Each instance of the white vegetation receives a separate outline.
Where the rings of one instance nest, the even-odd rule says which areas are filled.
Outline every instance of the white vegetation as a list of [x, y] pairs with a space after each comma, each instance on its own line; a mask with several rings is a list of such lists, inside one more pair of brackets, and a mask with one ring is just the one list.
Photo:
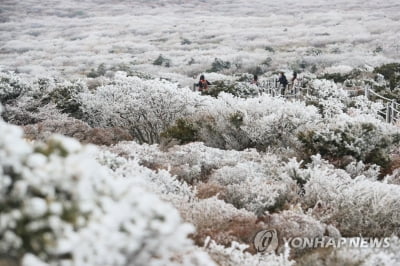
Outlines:
[[219, 245], [213, 240], [207, 239], [206, 245], [211, 257], [219, 264], [217, 265], [226, 266], [242, 265], [245, 266], [259, 265], [282, 266], [292, 266], [295, 262], [289, 260], [289, 248], [286, 248], [286, 252], [278, 256], [271, 254], [258, 254], [254, 256], [244, 251], [247, 247], [247, 246], [236, 242], [232, 242], [231, 247], [227, 248], [223, 246]]
[[[192, 189], [187, 184], [177, 181], [166, 171], [154, 172], [136, 163], [106, 152], [99, 153], [92, 147], [83, 147], [75, 140], [57, 136], [50, 138], [47, 143], [33, 146], [22, 139], [22, 130], [0, 121], [0, 132], [2, 136], [0, 144], [1, 179], [0, 202], [2, 213], [0, 220], [0, 253], [16, 260], [22, 258], [24, 266], [48, 265], [96, 265], [100, 264], [113, 265], [215, 265], [205, 252], [230, 254], [220, 248], [202, 250], [193, 246], [192, 242], [186, 236], [194, 231], [192, 226], [181, 221], [176, 209], [160, 200], [153, 192], [180, 207], [182, 212], [193, 219], [193, 223], [203, 223], [204, 214], [209, 205], [207, 201], [196, 203]], [[236, 255], [228, 259], [244, 265], [262, 265], [268, 261], [286, 261], [272, 255], [255, 264], [261, 258], [239, 251], [233, 251]], [[219, 215], [225, 206], [221, 200], [220, 207], [209, 212], [210, 218], [224, 219], [235, 213], [249, 215], [232, 207], [226, 209], [226, 215]], [[103, 167], [92, 158], [96, 153]]]
[[389, 248], [382, 249], [376, 248], [371, 248], [353, 249], [343, 248], [337, 249], [330, 253], [325, 253], [322, 251], [319, 253], [314, 253], [300, 261], [297, 265], [304, 265], [304, 266], [312, 264], [315, 265], [359, 265], [363, 266], [386, 265], [397, 265], [399, 262], [399, 257], [398, 250], [400, 242], [398, 237], [393, 237], [389, 240], [391, 244]]
[[212, 263], [205, 253], [196, 250], [187, 236], [194, 229], [190, 225], [181, 223], [180, 218], [176, 210], [145, 189], [140, 183], [144, 182], [147, 172], [142, 173], [143, 167], [136, 165], [136, 170], [130, 173], [130, 178], [124, 178], [97, 163], [91, 156], [93, 152], [90, 147], [83, 147], [74, 140], [55, 136], [46, 143], [34, 147], [23, 140], [21, 129], [0, 122], [1, 139], [0, 144], [0, 157], [1, 193], [0, 202], [2, 213], [0, 220], [0, 253], [18, 259], [30, 253], [38, 258], [27, 257], [24, 265], [37, 265], [35, 261], [39, 259], [54, 265], [62, 262], [65, 265], [167, 265], [204, 265]]
[[[287, 0], [271, 2], [234, 0], [100, 1], [3, 0], [0, 5], [0, 105], [4, 106], [0, 123], [0, 265], [10, 263], [27, 266], [63, 265], [67, 266], [98, 265], [282, 265], [400, 265], [399, 249], [400, 193], [399, 146], [400, 136], [398, 127], [385, 123], [379, 112], [385, 107], [380, 103], [367, 100], [364, 96], [350, 97], [346, 89], [331, 81], [317, 78], [321, 73], [351, 75], [355, 67], [364, 72], [361, 79], [350, 81], [361, 87], [368, 83], [378, 88], [388, 83], [383, 76], [372, 74], [373, 66], [399, 59], [399, 7], [396, 0], [380, 1], [308, 0], [297, 3]], [[385, 249], [290, 250], [281, 240], [277, 254], [256, 254], [251, 242], [260, 229], [277, 228], [281, 237], [391, 237], [391, 246]], [[278, 69], [303, 71], [308, 94], [297, 100], [260, 94], [258, 88], [246, 81], [252, 78], [250, 74], [231, 75], [240, 72], [266, 72], [261, 81]], [[209, 81], [220, 81], [235, 88], [237, 97], [223, 91], [217, 97], [205, 96], [190, 89], [204, 71]], [[85, 146], [75, 140], [51, 133], [59, 133], [104, 146]], [[165, 58], [164, 62], [153, 62], [158, 58]]]
[[[203, 96], [167, 81], [133, 77], [121, 73], [112, 79], [104, 79], [105, 84], [90, 91], [84, 84], [47, 81], [46, 85], [40, 85], [39, 80], [18, 80], [18, 76], [10, 75], [15, 88], [25, 88], [13, 96], [12, 90], [4, 91], [5, 97], [14, 97], [6, 102], [6, 112], [13, 108], [22, 112], [18, 121], [24, 121], [25, 117], [36, 116], [38, 121], [65, 120], [72, 119], [60, 111], [66, 110], [97, 127], [124, 127], [135, 132], [141, 132], [143, 142], [158, 142], [162, 132], [174, 125], [179, 118], [194, 122], [197, 137], [206, 141], [173, 147], [126, 142], [98, 151], [89, 147], [83, 147], [74, 140], [53, 136], [44, 144], [29, 145], [22, 138], [20, 129], [1, 122], [1, 201], [1, 253], [18, 260], [22, 258], [25, 266], [35, 265], [42, 262], [53, 265], [60, 261], [68, 265], [92, 265], [106, 262], [110, 265], [211, 265], [215, 263], [222, 265], [289, 265], [294, 263], [281, 255], [260, 256], [244, 252], [243, 242], [249, 244], [254, 234], [262, 228], [277, 227], [285, 236], [373, 236], [377, 237], [397, 235], [399, 188], [396, 184], [396, 172], [385, 179], [386, 183], [378, 180], [379, 166], [362, 162], [370, 153], [381, 155], [390, 150], [398, 129], [383, 122], [376, 114], [378, 107], [358, 97], [350, 115], [347, 95], [333, 84], [325, 81], [315, 81], [313, 87], [319, 89], [309, 95], [319, 100], [327, 112], [300, 101], [287, 101], [266, 95], [244, 99], [223, 93], [217, 98]], [[289, 155], [301, 154], [304, 144], [298, 134], [312, 132], [316, 141], [311, 148], [323, 151], [323, 146], [335, 159], [343, 149], [353, 156], [344, 169], [337, 169], [319, 156], [311, 156], [311, 162], [305, 165]], [[197, 243], [209, 243], [203, 248], [196, 247], [188, 237], [190, 233]], [[53, 111], [44, 118], [40, 112], [52, 104]], [[44, 92], [54, 97], [44, 103], [35, 99], [45, 99]], [[225, 148], [230, 147], [239, 150], [224, 150], [205, 146], [205, 144]], [[302, 234], [296, 234], [296, 229], [302, 226], [309, 228]], [[252, 143], [256, 149], [238, 151]], [[11, 78], [3, 74], [3, 81], [6, 86]], [[231, 249], [223, 248], [220, 243], [233, 245]], [[212, 235], [214, 242], [206, 242], [207, 235]], [[26, 105], [14, 106], [21, 98]], [[297, 212], [284, 210], [297, 207]], [[37, 110], [31, 111], [32, 104]]]
[[[314, 64], [319, 66], [346, 65], [353, 67], [366, 64], [375, 65], [398, 59], [400, 55], [398, 44], [399, 38], [398, 8], [396, 0], [382, 2], [353, 0], [349, 6], [344, 0], [324, 1], [304, 1], [300, 4], [289, 0], [270, 2], [259, 0], [250, 2], [238, 0], [232, 1], [180, 1], [176, 0], [158, 1], [79, 1], [59, 2], [55, 4], [51, 1], [27, 0], [14, 5], [14, 1], [1, 1], [3, 9], [0, 26], [1, 52], [0, 59], [4, 69], [35, 74], [79, 75], [86, 74], [104, 63], [106, 70], [128, 68], [173, 78], [188, 85], [194, 82], [191, 77], [209, 69], [215, 58], [231, 62], [231, 68], [226, 72], [232, 72], [239, 68], [243, 70], [260, 64], [268, 57], [272, 58], [270, 69], [296, 67], [306, 64], [308, 68]], [[153, 65], [153, 61], [161, 54], [172, 60], [169, 68]]]
[[345, 171], [337, 169], [319, 157], [314, 157], [312, 162], [306, 170], [297, 169], [297, 174], [303, 175], [303, 178], [308, 180], [304, 187], [305, 191], [304, 201], [307, 206], [314, 207], [312, 213], [318, 217], [321, 221], [337, 226], [341, 233], [346, 236], [387, 236], [399, 234], [399, 229], [397, 225], [400, 218], [400, 214], [397, 210], [399, 207], [399, 201], [398, 196], [400, 191], [400, 187], [396, 185], [385, 184], [381, 182], [372, 180], [367, 176], [372, 174], [369, 171], [354, 178]]
[[160, 141], [160, 134], [178, 118], [186, 116], [194, 112], [195, 108], [200, 105], [200, 99], [192, 92], [185, 88], [179, 88], [177, 84], [160, 80], [144, 80], [137, 77], [127, 77], [121, 72], [115, 79], [112, 85], [98, 87], [95, 92], [88, 92], [80, 95], [80, 100], [86, 121], [93, 126], [108, 127], [118, 126], [128, 128], [139, 142], [155, 143]]

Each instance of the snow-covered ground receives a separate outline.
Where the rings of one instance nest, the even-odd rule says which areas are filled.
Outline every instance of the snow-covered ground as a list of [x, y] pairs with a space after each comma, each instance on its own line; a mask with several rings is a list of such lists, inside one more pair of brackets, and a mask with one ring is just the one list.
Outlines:
[[[367, 64], [372, 66], [400, 58], [400, 3], [396, 0], [375, 1], [345, 0], [268, 1], [260, 0], [251, 1], [237, 0], [165, 0], [153, 1], [73, 0], [69, 1], [53, 0], [2, 0], [0, 4], [0, 64], [2, 68], [35, 74], [47, 72], [68, 75], [84, 75], [104, 62], [107, 67], [114, 67], [122, 63], [137, 70], [159, 74], [182, 82], [208, 69], [215, 58], [231, 62], [233, 66], [228, 72], [247, 69], [258, 65], [269, 57], [271, 69], [289, 69], [301, 63], [320, 66], [343, 65], [357, 66]], [[171, 60], [171, 67], [153, 66], [153, 62], [160, 54]]]
[[[270, 266], [347, 265], [351, 266], [400, 265], [400, 134], [397, 125], [388, 123], [400, 109], [400, 70], [400, 25], [400, 3], [396, 0], [266, 1], [218, 0], [0, 0], [0, 265], [44, 266], [143, 265], [209, 266], [216, 265]], [[321, 239], [355, 238], [361, 236], [389, 240], [390, 247], [332, 248], [306, 249], [283, 242], [288, 238]], [[284, 70], [298, 93], [295, 98], [268, 95], [252, 82], [254, 73], [260, 72], [260, 85], [279, 70]], [[271, 228], [280, 235], [271, 254], [257, 253], [256, 235]], [[209, 90], [200, 92], [186, 88], [204, 71], [213, 83]], [[290, 71], [301, 71], [301, 82], [292, 81]], [[389, 98], [387, 103], [380, 102], [373, 92]], [[365, 97], [363, 88], [370, 88], [370, 97]], [[263, 232], [262, 246], [268, 242]]]

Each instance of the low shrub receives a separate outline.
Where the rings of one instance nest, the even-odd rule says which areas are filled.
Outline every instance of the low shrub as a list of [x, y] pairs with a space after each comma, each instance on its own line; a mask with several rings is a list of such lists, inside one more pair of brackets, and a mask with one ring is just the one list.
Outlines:
[[389, 64], [385, 64], [375, 68], [373, 73], [377, 73], [382, 74], [389, 83], [389, 86], [391, 90], [395, 89], [395, 88], [400, 86], [400, 63], [391, 63]]
[[349, 121], [345, 122], [336, 120], [327, 125], [325, 124], [318, 128], [311, 130], [299, 132], [298, 138], [302, 144], [301, 149], [305, 155], [305, 158], [310, 158], [311, 155], [318, 154], [331, 161], [338, 161], [347, 156], [351, 156], [358, 160], [368, 164], [376, 164], [384, 168], [389, 165], [390, 159], [388, 154], [393, 145], [399, 143], [399, 134], [392, 131], [386, 131], [388, 128], [377, 126], [373, 122], [355, 121]]

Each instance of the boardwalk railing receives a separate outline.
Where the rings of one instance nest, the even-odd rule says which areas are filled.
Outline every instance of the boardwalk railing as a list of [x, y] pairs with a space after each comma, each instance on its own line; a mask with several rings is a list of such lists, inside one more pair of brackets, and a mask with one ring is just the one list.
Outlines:
[[371, 86], [366, 86], [364, 89], [364, 94], [367, 99], [370, 99], [371, 95], [378, 99], [382, 104], [384, 104], [385, 108], [379, 111], [379, 112], [385, 119], [387, 123], [397, 124], [399, 120], [400, 114], [400, 104], [396, 102], [392, 99], [390, 99], [379, 94], [373, 91], [370, 87]]
[[[294, 84], [289, 84], [285, 87], [280, 84], [276, 78], [272, 78], [265, 80], [261, 81], [259, 85], [258, 84], [260, 94], [266, 93], [274, 97], [277, 96], [281, 96], [287, 98], [300, 98], [304, 94], [303, 92], [305, 89], [305, 94], [308, 94], [308, 88], [303, 88], [303, 81], [299, 80]], [[378, 113], [382, 115], [387, 123], [396, 124], [400, 124], [400, 104], [395, 101], [395, 100], [387, 98], [379, 94], [372, 90], [370, 86], [366, 86], [364, 89], [364, 93], [365, 96], [369, 101], [372, 96], [384, 105], [384, 109], [380, 110]], [[363, 89], [361, 88], [354, 90], [346, 90], [349, 94], [350, 97], [359, 95]], [[195, 83], [192, 90], [198, 90]], [[213, 87], [211, 84], [209, 87]]]
[[[269, 79], [263, 80], [259, 83], [258, 88], [260, 94], [268, 94], [274, 96], [272, 97], [279, 96], [280, 96], [288, 98], [296, 98], [300, 96], [301, 95], [302, 85], [302, 81], [300, 80], [299, 79], [293, 87], [293, 84], [288, 84], [287, 86], [283, 86], [279, 83], [277, 78], [271, 78]], [[194, 83], [193, 86], [192, 90], [194, 91], [198, 91], [199, 89], [198, 83]], [[211, 90], [216, 86], [213, 85], [208, 85], [208, 89]]]
[[260, 90], [260, 93], [264, 93], [269, 94], [273, 96], [280, 96], [288, 98], [297, 98], [301, 96], [302, 86], [302, 81], [298, 79], [295, 84], [291, 84], [291, 83], [285, 86], [281, 85], [276, 78], [272, 78], [272, 79], [265, 80], [261, 82], [259, 86]]

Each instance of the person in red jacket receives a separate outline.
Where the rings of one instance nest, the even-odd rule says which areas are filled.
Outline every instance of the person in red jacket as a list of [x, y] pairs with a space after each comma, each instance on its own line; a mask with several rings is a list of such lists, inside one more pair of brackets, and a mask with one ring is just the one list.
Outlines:
[[205, 78], [203, 74], [202, 76], [201, 74], [200, 79], [197, 85], [199, 87], [199, 91], [206, 91], [208, 90], [208, 86], [212, 84], [207, 80]]

